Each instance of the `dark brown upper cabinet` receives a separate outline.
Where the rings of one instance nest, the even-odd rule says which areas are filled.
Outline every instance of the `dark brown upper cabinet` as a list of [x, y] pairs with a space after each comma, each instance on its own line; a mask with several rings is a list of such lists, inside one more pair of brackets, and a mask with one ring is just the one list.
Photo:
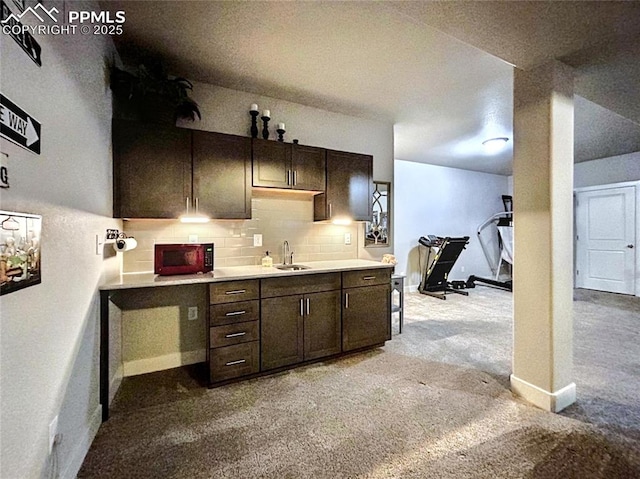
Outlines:
[[249, 138], [232, 135], [193, 130], [192, 134], [193, 198], [198, 201], [199, 212], [216, 219], [251, 219], [251, 142]]
[[141, 123], [133, 121], [118, 120], [113, 122], [114, 186], [114, 217], [123, 218], [176, 218], [184, 212], [186, 199], [191, 193], [191, 131], [169, 126]]
[[293, 144], [292, 146], [292, 162], [293, 188], [299, 190], [319, 191], [324, 193], [326, 186], [326, 150], [322, 148]]
[[245, 219], [251, 217], [251, 139], [244, 137], [122, 120], [115, 120], [113, 125], [114, 173], [114, 217], [127, 218], [177, 218], [186, 211], [187, 203], [193, 212], [197, 203], [199, 212], [215, 219]]
[[314, 221], [350, 219], [357, 221], [372, 221], [372, 211], [371, 198], [373, 186], [372, 175], [373, 157], [369, 155], [327, 150], [326, 155], [326, 192], [314, 196]]
[[253, 139], [253, 186], [287, 189], [314, 191], [325, 191], [325, 150], [320, 148], [260, 139]]

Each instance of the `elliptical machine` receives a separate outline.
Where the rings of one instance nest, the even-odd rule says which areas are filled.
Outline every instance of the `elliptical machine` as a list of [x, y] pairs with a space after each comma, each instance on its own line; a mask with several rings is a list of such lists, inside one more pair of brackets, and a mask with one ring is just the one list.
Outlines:
[[[502, 281], [499, 280], [501, 268], [504, 263], [513, 265], [513, 201], [511, 196], [507, 195], [502, 195], [502, 199], [505, 211], [493, 215], [480, 225], [477, 230], [478, 239], [493, 275], [493, 278], [484, 278], [473, 275], [469, 276], [465, 286], [468, 288], [475, 288], [475, 282], [482, 282], [501, 289], [513, 291], [513, 278]], [[485, 240], [483, 240], [482, 233], [485, 229], [495, 223], [497, 229], [500, 254], [497, 262], [493, 260]]]

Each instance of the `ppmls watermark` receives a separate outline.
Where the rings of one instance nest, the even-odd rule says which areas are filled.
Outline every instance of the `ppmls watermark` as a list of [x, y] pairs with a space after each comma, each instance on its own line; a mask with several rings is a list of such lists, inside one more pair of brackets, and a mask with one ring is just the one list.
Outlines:
[[[2, 0], [1, 22], [2, 33], [13, 36], [38, 35], [74, 35], [78, 33], [84, 35], [121, 35], [123, 31], [123, 25], [126, 19], [125, 12], [70, 10], [66, 12], [66, 23], [62, 24], [58, 23], [58, 15], [60, 11], [55, 7], [48, 9], [39, 3], [34, 7], [29, 7], [19, 14], [12, 13], [6, 3]], [[25, 16], [39, 21], [39, 24], [27, 25], [20, 22]]]

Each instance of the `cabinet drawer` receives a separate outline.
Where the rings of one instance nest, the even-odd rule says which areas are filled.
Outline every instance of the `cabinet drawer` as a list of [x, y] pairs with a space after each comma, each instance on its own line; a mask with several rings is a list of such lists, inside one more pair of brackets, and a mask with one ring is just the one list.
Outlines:
[[259, 372], [259, 341], [255, 341], [246, 343], [214, 349], [210, 350], [210, 382], [217, 382]]
[[259, 339], [259, 321], [251, 321], [249, 322], [239, 323], [222, 326], [210, 327], [210, 347], [213, 348], [223, 347], [246, 342], [255, 341]]
[[259, 300], [253, 300], [251, 301], [244, 301], [222, 304], [217, 304], [210, 306], [210, 326], [218, 326], [228, 324], [258, 320], [259, 318]]
[[233, 281], [210, 284], [210, 303], [215, 304], [235, 302], [239, 301], [254, 300], [259, 298], [259, 280], [247, 280], [245, 281]]
[[341, 288], [341, 282], [340, 273], [322, 273], [320, 274], [298, 275], [287, 277], [280, 277], [268, 278], [261, 280], [262, 298], [285, 296], [337, 290]]
[[343, 272], [342, 275], [343, 288], [361, 287], [365, 286], [385, 284], [390, 284], [391, 278], [391, 268], [387, 268], [383, 269], [378, 269], [362, 270]]

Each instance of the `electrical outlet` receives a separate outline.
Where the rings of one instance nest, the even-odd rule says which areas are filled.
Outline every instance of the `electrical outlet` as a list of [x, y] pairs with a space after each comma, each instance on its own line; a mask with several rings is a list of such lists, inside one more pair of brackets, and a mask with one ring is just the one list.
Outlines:
[[351, 243], [351, 233], [345, 233], [344, 236], [344, 244], [346, 245], [350, 245]]
[[254, 234], [253, 237], [253, 246], [256, 247], [262, 246], [262, 234]]
[[190, 234], [188, 237], [188, 242], [191, 243], [197, 243], [198, 241], [198, 235], [196, 234]]
[[188, 308], [188, 320], [192, 321], [193, 320], [197, 320], [198, 318], [198, 308], [197, 306], [193, 306]]
[[58, 426], [58, 415], [56, 415], [49, 425], [49, 454], [51, 454], [53, 450], [53, 447], [55, 442]]

